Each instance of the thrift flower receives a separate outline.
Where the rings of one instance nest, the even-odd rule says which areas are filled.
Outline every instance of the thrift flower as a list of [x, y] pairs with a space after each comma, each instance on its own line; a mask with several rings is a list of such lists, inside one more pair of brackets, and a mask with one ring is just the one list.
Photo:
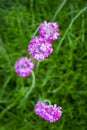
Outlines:
[[61, 111], [62, 108], [61, 107], [56, 105], [57, 104], [52, 105], [48, 105], [47, 103], [40, 101], [38, 101], [35, 106], [34, 109], [35, 113], [44, 119], [49, 121], [50, 122], [54, 122], [60, 118], [62, 114], [62, 109]]
[[18, 59], [15, 64], [14, 67], [15, 70], [18, 75], [24, 77], [28, 76], [33, 69], [34, 67], [34, 63], [31, 61], [32, 60], [26, 57], [22, 57]]
[[49, 41], [56, 40], [58, 38], [59, 34], [58, 26], [57, 22], [48, 22], [47, 24], [47, 21], [44, 21], [43, 24], [42, 22], [38, 28], [39, 34], [45, 39]]
[[37, 60], [42, 60], [47, 57], [48, 57], [48, 55], [52, 53], [53, 49], [51, 43], [44, 39], [40, 36], [36, 36], [32, 38], [28, 46], [28, 50], [29, 54], [35, 58]]

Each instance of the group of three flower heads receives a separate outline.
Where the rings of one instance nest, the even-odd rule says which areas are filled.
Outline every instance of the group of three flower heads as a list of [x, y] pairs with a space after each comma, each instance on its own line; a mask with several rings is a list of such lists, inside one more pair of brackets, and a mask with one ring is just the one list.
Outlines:
[[[56, 22], [49, 22], [45, 21], [41, 23], [38, 28], [39, 35], [32, 38], [29, 43], [28, 47], [28, 51], [29, 53], [34, 59], [39, 60], [43, 60], [51, 54], [53, 50], [52, 44], [51, 43], [52, 41], [57, 39], [59, 35], [58, 23]], [[54, 122], [60, 118], [62, 114], [62, 107], [55, 105], [57, 104], [52, 105], [48, 104], [44, 101], [38, 101], [35, 106], [34, 109], [35, 113], [44, 119], [49, 121], [50, 122]], [[30, 58], [26, 57], [23, 57], [19, 58], [16, 62], [14, 66], [16, 73], [20, 76], [25, 77], [29, 75], [34, 68], [34, 64]]]

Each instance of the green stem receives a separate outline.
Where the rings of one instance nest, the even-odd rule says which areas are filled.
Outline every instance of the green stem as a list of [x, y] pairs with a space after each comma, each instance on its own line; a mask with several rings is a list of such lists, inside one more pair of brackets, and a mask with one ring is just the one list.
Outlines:
[[50, 101], [47, 99], [45, 99], [44, 102], [49, 103], [47, 104], [51, 105], [51, 101]]
[[28, 98], [33, 89], [34, 89], [35, 85], [35, 75], [33, 71], [31, 72], [32, 76], [32, 84], [28, 91], [27, 92], [22, 100], [22, 104], [21, 103], [20, 108], [21, 106], [27, 98]]
[[33, 80], [32, 78], [32, 84], [29, 90], [26, 94], [24, 98], [24, 100], [26, 100], [32, 91], [35, 86], [35, 75], [33, 71], [31, 72]]

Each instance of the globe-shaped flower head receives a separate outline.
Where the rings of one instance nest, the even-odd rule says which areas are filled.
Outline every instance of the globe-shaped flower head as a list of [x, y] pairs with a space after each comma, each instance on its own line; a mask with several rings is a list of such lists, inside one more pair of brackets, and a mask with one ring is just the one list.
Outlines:
[[32, 38], [28, 46], [28, 50], [29, 54], [35, 58], [37, 60], [42, 60], [47, 57], [48, 57], [48, 55], [52, 53], [53, 49], [51, 43], [40, 36], [36, 36]]
[[24, 77], [28, 76], [33, 69], [34, 67], [34, 63], [31, 61], [32, 60], [26, 57], [22, 57], [18, 59], [15, 64], [14, 67], [15, 70], [18, 75]]
[[57, 39], [59, 35], [58, 25], [57, 22], [48, 22], [47, 24], [47, 21], [45, 21], [39, 25], [38, 30], [40, 35], [45, 39], [49, 41], [52, 41]]
[[35, 113], [44, 119], [49, 121], [50, 122], [54, 122], [60, 118], [62, 114], [62, 108], [61, 107], [56, 105], [57, 104], [52, 105], [48, 105], [47, 103], [40, 101], [38, 101], [35, 106], [34, 109]]

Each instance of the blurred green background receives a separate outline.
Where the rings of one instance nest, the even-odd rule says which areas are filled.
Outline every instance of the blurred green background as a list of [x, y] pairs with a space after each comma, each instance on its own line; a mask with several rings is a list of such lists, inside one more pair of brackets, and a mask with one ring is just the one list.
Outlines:
[[[87, 1], [85, 0], [24, 0], [0, 0], [0, 130], [87, 130], [86, 118], [87, 116], [87, 88], [86, 90], [87, 84], [87, 42], [86, 38], [87, 34]], [[17, 75], [14, 70], [14, 64], [17, 58], [24, 56], [30, 57], [27, 50], [29, 41], [34, 35], [38, 35], [37, 28], [41, 22], [45, 20], [50, 21], [54, 21], [58, 22], [59, 26], [60, 34], [59, 39], [53, 42], [52, 43], [54, 50], [52, 54], [47, 58], [43, 61], [40, 62], [33, 60], [35, 64], [34, 75], [35, 73], [35, 85], [31, 92], [30, 90], [33, 80], [32, 73], [29, 77], [23, 78]], [[57, 121], [53, 123], [50, 123], [37, 116], [34, 112], [34, 107], [35, 103], [39, 100], [43, 100], [46, 99], [50, 100], [52, 104], [57, 104], [63, 107], [63, 114], [61, 118]]]

